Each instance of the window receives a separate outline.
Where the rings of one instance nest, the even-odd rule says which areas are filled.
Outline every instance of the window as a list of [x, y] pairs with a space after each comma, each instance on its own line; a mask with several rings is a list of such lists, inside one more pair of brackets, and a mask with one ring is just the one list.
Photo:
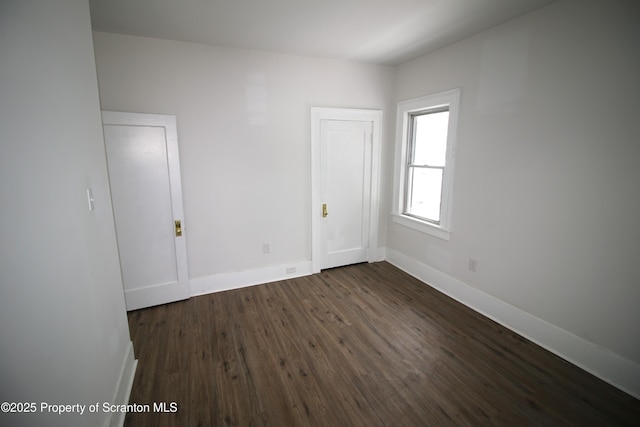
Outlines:
[[460, 91], [457, 89], [441, 93], [398, 103], [396, 155], [396, 182], [394, 188], [394, 200], [393, 221], [447, 240], [450, 232], [451, 196], [456, 126]]

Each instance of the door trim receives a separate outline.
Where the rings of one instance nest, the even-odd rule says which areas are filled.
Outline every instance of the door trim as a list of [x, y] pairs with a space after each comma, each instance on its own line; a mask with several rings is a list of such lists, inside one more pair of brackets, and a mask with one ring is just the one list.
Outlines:
[[369, 246], [367, 252], [367, 262], [377, 261], [378, 243], [379, 213], [379, 195], [381, 143], [382, 110], [311, 107], [311, 191], [312, 261], [312, 273], [319, 273], [321, 268], [321, 217], [322, 211], [321, 188], [321, 137], [320, 132], [322, 120], [363, 121], [372, 123], [371, 186], [369, 213], [370, 217], [369, 238]]

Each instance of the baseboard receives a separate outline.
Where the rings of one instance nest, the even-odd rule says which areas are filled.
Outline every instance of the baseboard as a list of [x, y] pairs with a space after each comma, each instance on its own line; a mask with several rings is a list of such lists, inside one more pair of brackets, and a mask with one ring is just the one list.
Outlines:
[[392, 249], [386, 248], [386, 261], [392, 264], [434, 288], [551, 352], [636, 398], [640, 398], [640, 365], [639, 365], [608, 350], [547, 322], [444, 273]]
[[177, 301], [189, 298], [189, 292], [186, 287], [178, 282], [171, 282], [139, 288], [125, 290], [125, 302], [127, 311], [137, 310], [138, 309], [166, 303], [168, 301]]
[[[115, 395], [111, 403], [118, 405], [124, 405], [128, 404], [138, 361], [135, 359], [134, 354], [133, 344], [130, 340], [125, 356], [119, 378]], [[110, 417], [106, 420], [105, 425], [111, 427], [122, 427], [124, 423], [126, 413], [122, 412], [112, 412]]]
[[196, 278], [190, 280], [190, 295], [194, 296], [235, 289], [308, 275], [312, 274], [312, 261], [303, 261], [296, 263], [273, 266], [252, 270], [218, 274], [206, 277]]

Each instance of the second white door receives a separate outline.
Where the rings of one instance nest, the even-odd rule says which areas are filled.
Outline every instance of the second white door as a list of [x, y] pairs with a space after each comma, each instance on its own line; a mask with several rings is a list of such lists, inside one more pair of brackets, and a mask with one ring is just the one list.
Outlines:
[[313, 256], [314, 270], [318, 270], [374, 260], [377, 232], [377, 181], [373, 172], [377, 164], [376, 160], [375, 133], [379, 125], [379, 112], [366, 110], [315, 109], [312, 112], [313, 129], [312, 142], [315, 146], [314, 154], [319, 159], [313, 159], [319, 170], [315, 173], [316, 199], [314, 205], [314, 236], [316, 240]]

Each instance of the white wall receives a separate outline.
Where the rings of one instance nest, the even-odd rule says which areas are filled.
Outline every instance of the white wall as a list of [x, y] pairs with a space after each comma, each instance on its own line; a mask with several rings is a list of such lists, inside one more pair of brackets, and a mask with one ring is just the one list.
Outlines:
[[[397, 101], [457, 87], [462, 88], [454, 188], [453, 231], [448, 242], [390, 223], [387, 247], [457, 281], [492, 296], [565, 331], [631, 362], [634, 392], [640, 394], [639, 372], [640, 356], [640, 309], [639, 228], [640, 208], [640, 72], [638, 2], [621, 0], [613, 2], [564, 0], [400, 66], [397, 72]], [[468, 271], [469, 257], [477, 259], [477, 272]]]
[[[224, 273], [250, 271], [311, 260], [310, 133], [310, 106], [384, 109], [386, 117], [393, 102], [393, 68], [349, 62], [311, 58], [97, 32], [94, 37], [102, 108], [108, 110], [171, 114], [177, 116], [183, 185], [186, 235], [191, 279], [206, 278]], [[270, 243], [271, 254], [263, 254], [263, 243]], [[390, 130], [393, 122], [384, 122]]]
[[[0, 8], [0, 219], [2, 230], [0, 237], [0, 402], [37, 402], [45, 402], [66, 404], [125, 401], [126, 380], [120, 381], [123, 372], [131, 376], [134, 365], [124, 303], [108, 187], [88, 4], [87, 0], [69, 0], [53, 2], [18, 0], [1, 2]], [[109, 414], [100, 413], [62, 416], [44, 414], [0, 414], [0, 425], [49, 425], [73, 426], [102, 425], [111, 421]], [[97, 208], [91, 214], [87, 207], [86, 187], [93, 187]]]

